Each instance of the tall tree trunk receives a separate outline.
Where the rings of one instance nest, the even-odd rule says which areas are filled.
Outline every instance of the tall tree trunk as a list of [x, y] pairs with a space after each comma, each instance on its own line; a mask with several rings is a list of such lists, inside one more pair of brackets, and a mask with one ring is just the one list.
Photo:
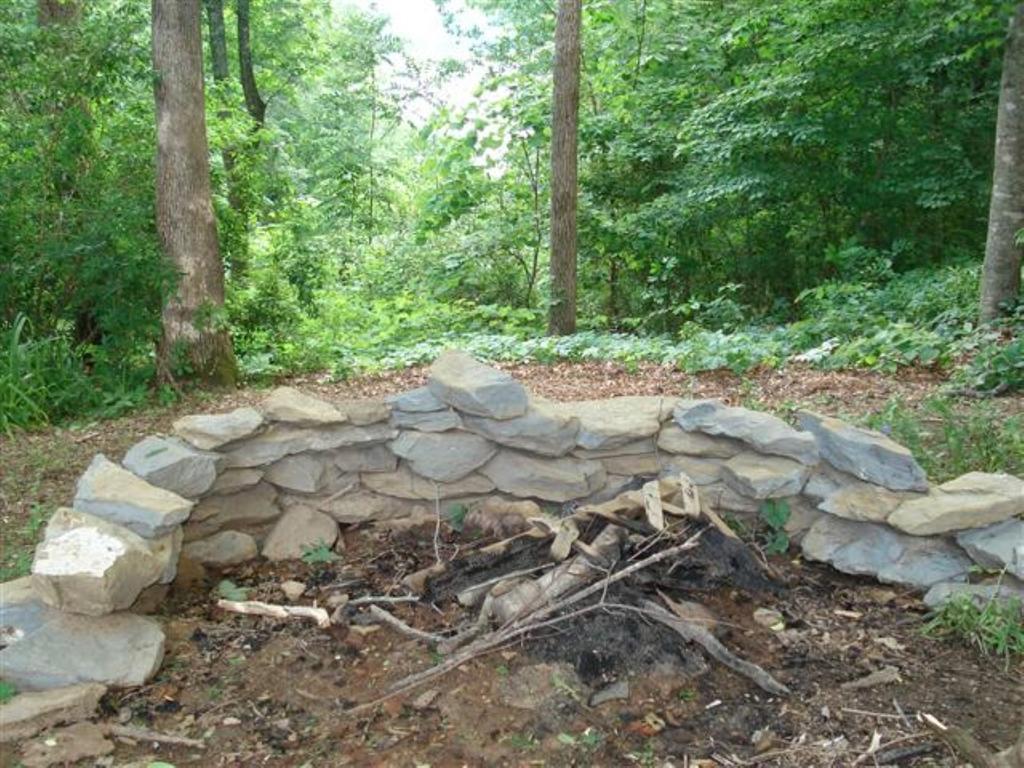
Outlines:
[[1024, 228], [1024, 2], [1016, 6], [1011, 22], [1005, 51], [997, 120], [993, 186], [990, 207], [988, 233], [983, 271], [980, 316], [983, 321], [993, 320], [1002, 312], [1002, 305], [1014, 302], [1020, 294], [1022, 249], [1016, 242], [1017, 232]]
[[551, 295], [548, 329], [550, 335], [564, 335], [576, 331], [577, 220], [578, 170], [577, 148], [580, 83], [580, 64], [581, 0], [559, 0], [555, 44], [551, 164], [551, 257], [550, 261]]
[[240, 72], [240, 77], [247, 110], [259, 129], [265, 125], [266, 105], [259, 93], [253, 67], [250, 33], [250, 0], [237, 0], [236, 14], [237, 18], [237, 30]]
[[79, 0], [37, 0], [37, 15], [38, 23], [42, 26], [57, 24], [69, 24], [77, 21], [81, 13], [81, 6]]
[[192, 376], [212, 384], [234, 384], [237, 374], [230, 338], [220, 319], [224, 303], [224, 277], [211, 198], [203, 84], [200, 0], [152, 0], [152, 29], [157, 133], [156, 182], [156, 215], [159, 238], [166, 257], [181, 276], [175, 293], [167, 302], [163, 311], [163, 335], [158, 350], [159, 378], [172, 382], [174, 370], [186, 363]]

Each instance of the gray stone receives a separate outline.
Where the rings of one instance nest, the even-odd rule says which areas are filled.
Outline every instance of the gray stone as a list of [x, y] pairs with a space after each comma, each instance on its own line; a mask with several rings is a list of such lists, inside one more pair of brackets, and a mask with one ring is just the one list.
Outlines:
[[164, 635], [158, 623], [151, 619], [127, 613], [96, 617], [66, 613], [47, 607], [27, 586], [27, 581], [20, 583], [6, 587], [0, 594], [0, 627], [4, 628], [4, 646], [0, 651], [0, 668], [4, 679], [21, 691], [47, 690], [84, 683], [96, 683], [119, 687], [141, 686], [158, 670], [164, 654]]
[[263, 478], [263, 471], [255, 469], [229, 469], [220, 473], [209, 493], [213, 495], [229, 495], [250, 488], [258, 484]]
[[589, 700], [590, 707], [597, 707], [608, 702], [624, 700], [628, 700], [630, 695], [630, 687], [628, 681], [624, 680], [620, 680], [609, 685], [592, 694]]
[[238, 531], [221, 531], [208, 538], [186, 544], [183, 549], [184, 555], [193, 561], [207, 566], [222, 567], [239, 564], [256, 558], [258, 554], [258, 548], [255, 540], [251, 535]]
[[724, 482], [709, 483], [699, 487], [699, 495], [702, 508], [707, 507], [717, 512], [726, 512], [739, 513], [747, 516], [755, 514], [759, 511], [762, 502], [751, 497], [739, 493]]
[[995, 570], [1003, 570], [1020, 579], [1024, 579], [1024, 520], [1010, 519], [985, 528], [962, 532], [955, 537], [959, 545], [965, 549], [974, 561], [986, 569]]
[[580, 422], [572, 417], [561, 415], [555, 407], [543, 400], [533, 398], [525, 415], [503, 420], [497, 420], [471, 416], [465, 417], [464, 423], [467, 430], [501, 445], [553, 457], [563, 456], [575, 447]]
[[310, 507], [294, 507], [283, 514], [263, 544], [262, 555], [270, 561], [300, 559], [308, 548], [322, 545], [333, 546], [338, 536], [338, 525], [334, 520], [323, 513]]
[[825, 498], [819, 506], [820, 510], [847, 519], [874, 522], [885, 522], [892, 513], [903, 501], [917, 496], [917, 494], [892, 491], [877, 485], [853, 480], [848, 484], [839, 488]]
[[124, 526], [144, 537], [156, 538], [168, 534], [187, 519], [194, 503], [176, 494], [153, 485], [98, 454], [78, 481], [73, 505], [76, 509]]
[[1024, 611], [1024, 584], [1010, 577], [1005, 577], [997, 583], [970, 584], [954, 582], [942, 582], [932, 585], [922, 599], [929, 608], [937, 608], [952, 599], [967, 595], [979, 607], [983, 607], [992, 601], [1008, 605], [1015, 603]]
[[128, 450], [123, 461], [124, 467], [153, 485], [184, 497], [195, 498], [209, 491], [216, 480], [221, 459], [217, 454], [198, 450], [178, 438], [147, 437]]
[[345, 424], [333, 425], [316, 428], [304, 427], [287, 424], [275, 424], [258, 436], [232, 447], [226, 454], [225, 466], [231, 468], [247, 468], [263, 466], [270, 464], [288, 455], [306, 452], [318, 452], [347, 447], [366, 446], [396, 438], [397, 432], [386, 423], [367, 426], [357, 426]]
[[663, 474], [669, 475], [682, 473], [697, 486], [705, 486], [720, 482], [723, 475], [723, 461], [716, 459], [699, 458], [682, 455], [671, 455], [662, 458]]
[[656, 476], [660, 474], [665, 466], [664, 458], [653, 453], [649, 454], [640, 454], [616, 456], [612, 456], [599, 460], [607, 473], [613, 475], [642, 476]]
[[738, 407], [731, 407], [715, 400], [684, 400], [677, 405], [674, 412], [675, 421], [683, 430], [700, 432], [714, 436], [727, 437], [739, 440], [755, 448], [758, 452], [788, 457], [810, 466], [816, 465], [819, 458], [818, 447], [812, 434], [797, 431], [781, 419], [770, 414]]
[[423, 477], [440, 482], [452, 482], [462, 479], [480, 467], [493, 457], [497, 449], [491, 442], [477, 435], [463, 432], [425, 433], [406, 431], [388, 445], [395, 455], [407, 460], [412, 470]]
[[1024, 513], [1024, 480], [1005, 474], [972, 472], [931, 489], [928, 495], [903, 502], [888, 519], [889, 524], [908, 533], [921, 536], [985, 527]]
[[9, 742], [29, 738], [42, 731], [57, 725], [82, 721], [92, 717], [101, 699], [108, 689], [104, 685], [96, 683], [85, 683], [46, 691], [20, 693], [8, 702], [0, 706], [0, 742]]
[[818, 465], [811, 474], [803, 490], [803, 494], [810, 499], [819, 503], [823, 501], [845, 486], [855, 481], [855, 479], [836, 470], [827, 465]]
[[323, 489], [327, 481], [327, 463], [320, 455], [300, 454], [298, 455], [286, 456], [268, 467], [265, 473], [265, 480], [280, 488], [295, 492], [311, 494], [319, 492]]
[[368, 398], [366, 399], [353, 399], [340, 401], [336, 404], [338, 409], [346, 416], [348, 422], [356, 426], [366, 426], [389, 420], [391, 408], [382, 400]]
[[723, 480], [738, 493], [756, 499], [780, 498], [798, 495], [803, 488], [810, 473], [809, 466], [791, 459], [748, 452], [738, 455], [726, 461], [723, 467]]
[[49, 522], [44, 539], [37, 547], [32, 567], [33, 589], [46, 604], [63, 611], [97, 616], [129, 608], [145, 588], [159, 581], [173, 579], [181, 538], [180, 529], [158, 539], [146, 539], [123, 527], [94, 516], [63, 508], [57, 510]]
[[344, 448], [331, 452], [330, 456], [333, 463], [340, 471], [347, 473], [372, 472], [391, 472], [396, 469], [398, 459], [390, 449], [385, 444], [374, 444], [363, 447]]
[[423, 413], [443, 410], [447, 408], [446, 404], [432, 393], [428, 387], [419, 388], [385, 398], [385, 403], [391, 406], [393, 412], [398, 411], [413, 413]]
[[660, 450], [670, 453], [705, 458], [730, 458], [745, 450], [745, 446], [740, 442], [727, 438], [710, 436], [703, 433], [686, 431], [673, 422], [669, 422], [662, 427], [658, 438], [657, 445]]
[[393, 427], [404, 429], [413, 429], [425, 432], [442, 432], [461, 428], [463, 425], [462, 418], [451, 408], [443, 410], [422, 412], [393, 411], [391, 415], [391, 423]]
[[347, 417], [334, 405], [323, 400], [304, 393], [292, 387], [278, 387], [268, 396], [263, 405], [263, 411], [266, 418], [271, 421], [306, 426], [323, 426], [340, 424], [347, 421]]
[[865, 481], [894, 490], [924, 491], [928, 489], [928, 481], [925, 473], [908, 449], [879, 432], [854, 426], [837, 419], [810, 412], [803, 412], [798, 416], [801, 426], [813, 434], [817, 441], [821, 457], [832, 466]]
[[942, 539], [910, 536], [880, 524], [853, 521], [826, 515], [813, 525], [802, 540], [802, 551], [806, 558], [830, 563], [836, 569], [846, 573], [872, 576], [883, 582], [926, 588], [941, 581], [964, 581], [972, 564], [958, 547]]
[[786, 498], [790, 513], [789, 517], [784, 525], [784, 530], [794, 544], [799, 544], [808, 530], [820, 519], [827, 515], [802, 497]]
[[574, 417], [580, 421], [580, 430], [577, 437], [577, 444], [581, 449], [593, 451], [611, 449], [657, 435], [664, 420], [670, 417], [677, 398], [656, 396], [627, 396], [600, 400], [576, 401], [557, 404], [556, 409], [565, 416]]
[[365, 473], [360, 476], [361, 482], [368, 489], [390, 496], [406, 499], [435, 501], [435, 498], [446, 499], [490, 493], [496, 488], [492, 481], [478, 472], [469, 475], [455, 482], [445, 483], [432, 481], [415, 474], [405, 462], [400, 462], [396, 471], [388, 473]]
[[410, 500], [400, 499], [360, 490], [321, 503], [319, 509], [339, 523], [346, 524], [356, 524], [409, 517], [414, 511], [422, 506]]
[[253, 526], [264, 525], [274, 521], [280, 516], [281, 512], [276, 503], [277, 494], [272, 485], [260, 482], [257, 486], [233, 495], [213, 496], [202, 500], [197, 506], [189, 523], [184, 527], [185, 541], [189, 542], [206, 538], [224, 529], [238, 530]]
[[251, 407], [243, 407], [227, 413], [192, 415], [176, 420], [173, 425], [174, 433], [200, 450], [215, 450], [234, 442], [253, 436], [262, 428], [264, 421], [263, 415]]
[[600, 462], [568, 458], [540, 458], [503, 448], [480, 472], [487, 477], [501, 490], [517, 497], [534, 497], [550, 501], [563, 502], [588, 496], [602, 488], [606, 481], [606, 473]]
[[430, 368], [430, 377], [427, 385], [431, 393], [442, 401], [464, 413], [498, 419], [505, 419], [520, 416], [527, 412], [528, 396], [523, 386], [512, 378], [509, 374], [483, 364], [461, 351], [449, 350], [440, 355]]
[[590, 459], [601, 459], [625, 456], [655, 454], [658, 450], [655, 437], [648, 437], [625, 444], [597, 450], [577, 449], [572, 451], [571, 455], [577, 458]]

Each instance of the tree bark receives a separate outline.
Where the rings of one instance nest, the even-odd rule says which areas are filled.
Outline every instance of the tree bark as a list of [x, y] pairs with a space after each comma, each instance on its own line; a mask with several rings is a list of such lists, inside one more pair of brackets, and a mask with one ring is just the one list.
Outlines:
[[37, 0], [37, 19], [40, 26], [44, 26], [56, 24], [68, 24], [77, 21], [81, 13], [81, 6], [79, 0]]
[[549, 335], [564, 335], [574, 333], [576, 328], [577, 221], [578, 167], [577, 151], [580, 86], [580, 68], [581, 0], [559, 0], [555, 42], [551, 166], [551, 257], [550, 262], [551, 296], [548, 329]]
[[211, 198], [203, 81], [200, 0], [152, 0], [152, 28], [157, 134], [156, 171], [156, 219], [162, 250], [180, 276], [175, 294], [166, 302], [163, 312], [163, 336], [158, 348], [158, 376], [165, 382], [174, 382], [174, 372], [184, 366], [192, 377], [213, 384], [234, 384], [237, 374], [230, 338], [220, 321], [224, 303], [224, 277]]
[[247, 110], [259, 129], [265, 125], [266, 105], [259, 93], [253, 67], [250, 33], [250, 0], [237, 0], [236, 12], [237, 18], [237, 30], [240, 73], [240, 78]]
[[980, 314], [982, 321], [994, 320], [1003, 312], [1003, 307], [1014, 302], [1020, 294], [1022, 249], [1016, 242], [1017, 233], [1024, 228], [1024, 2], [1015, 6], [1005, 50], [997, 120], [993, 184], [990, 206], [988, 233], [982, 279]]

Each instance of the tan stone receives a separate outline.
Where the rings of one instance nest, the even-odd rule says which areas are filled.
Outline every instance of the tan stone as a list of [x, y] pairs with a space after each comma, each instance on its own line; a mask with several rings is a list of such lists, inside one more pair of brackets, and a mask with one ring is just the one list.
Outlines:
[[268, 420], [306, 426], [315, 426], [334, 425], [346, 422], [348, 417], [330, 403], [302, 392], [292, 387], [279, 387], [272, 391], [263, 404], [263, 412]]
[[744, 450], [743, 443], [724, 437], [716, 437], [699, 432], [689, 432], [683, 429], [673, 422], [664, 425], [659, 434], [657, 445], [660, 450], [670, 453], [706, 458], [731, 458]]
[[106, 692], [106, 686], [96, 683], [87, 683], [44, 691], [20, 693], [7, 703], [0, 706], [0, 743], [25, 739], [56, 725], [76, 722], [90, 718], [94, 713], [102, 697]]
[[361, 482], [366, 488], [379, 493], [404, 499], [425, 500], [432, 501], [436, 498], [447, 499], [463, 496], [479, 495], [489, 493], [495, 489], [495, 484], [479, 472], [471, 474], [455, 482], [449, 483], [435, 482], [416, 475], [405, 462], [401, 462], [393, 473], [365, 473], [360, 476]]
[[910, 534], [922, 536], [983, 527], [1024, 514], [1024, 480], [1007, 474], [971, 472], [934, 488], [925, 496], [903, 502], [888, 518], [889, 524]]

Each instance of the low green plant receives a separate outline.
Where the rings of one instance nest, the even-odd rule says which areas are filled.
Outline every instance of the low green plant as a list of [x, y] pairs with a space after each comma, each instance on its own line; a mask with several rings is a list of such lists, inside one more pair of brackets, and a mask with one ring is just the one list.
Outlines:
[[250, 592], [249, 588], [243, 587], [236, 584], [232, 580], [224, 579], [217, 584], [217, 593], [220, 598], [232, 601], [243, 601], [247, 600]]
[[788, 503], [782, 499], [766, 499], [761, 505], [759, 512], [759, 518], [765, 525], [767, 529], [763, 536], [763, 546], [765, 554], [770, 555], [783, 554], [789, 550], [790, 540], [785, 528], [791, 516], [791, 511]]
[[14, 685], [6, 681], [0, 680], [0, 704], [5, 704], [9, 701], [16, 695], [17, 691]]
[[956, 638], [974, 647], [985, 654], [1004, 657], [1008, 663], [1011, 656], [1024, 655], [1024, 616], [1020, 599], [992, 600], [980, 603], [967, 594], [952, 598], [942, 605], [924, 627], [923, 632], [928, 636]]
[[312, 567], [323, 567], [340, 559], [327, 542], [321, 539], [315, 544], [302, 547], [302, 561]]
[[451, 528], [460, 534], [463, 530], [465, 519], [470, 509], [464, 504], [454, 504], [449, 506], [446, 512], [446, 519]]

